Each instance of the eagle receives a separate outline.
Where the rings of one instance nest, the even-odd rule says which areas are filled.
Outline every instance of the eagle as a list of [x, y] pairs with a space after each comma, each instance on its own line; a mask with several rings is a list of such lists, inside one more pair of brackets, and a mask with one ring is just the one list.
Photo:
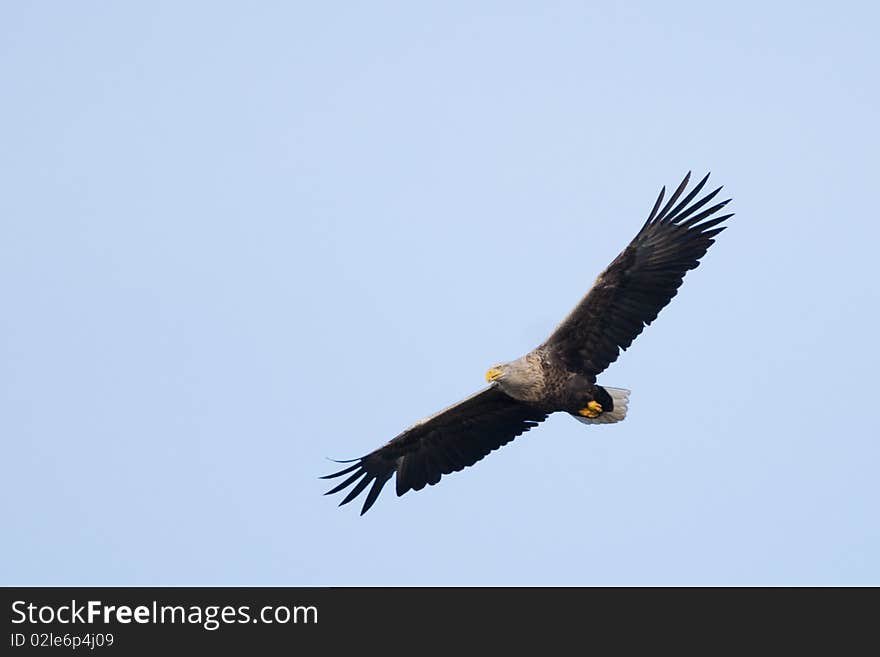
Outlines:
[[630, 390], [599, 385], [596, 379], [642, 331], [675, 296], [687, 272], [697, 267], [715, 237], [727, 227], [719, 225], [734, 214], [716, 215], [731, 199], [705, 207], [718, 195], [722, 186], [696, 200], [708, 180], [709, 173], [682, 198], [690, 179], [690, 171], [663, 205], [666, 190], [663, 186], [643, 226], [629, 244], [598, 277], [590, 289], [573, 310], [541, 345], [518, 359], [494, 365], [485, 374], [488, 387], [410, 426], [383, 446], [360, 458], [336, 463], [352, 464], [321, 479], [346, 478], [325, 494], [334, 494], [351, 487], [339, 505], [350, 503], [370, 485], [360, 513], [370, 510], [388, 480], [396, 474], [397, 496], [438, 483], [442, 476], [462, 470], [541, 423], [552, 413], [563, 412], [586, 424], [618, 423], [626, 417]]

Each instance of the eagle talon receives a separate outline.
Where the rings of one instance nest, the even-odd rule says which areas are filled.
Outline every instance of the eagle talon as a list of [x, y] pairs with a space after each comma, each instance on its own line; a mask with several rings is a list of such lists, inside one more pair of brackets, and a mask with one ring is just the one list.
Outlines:
[[589, 418], [595, 418], [599, 416], [603, 411], [602, 405], [595, 401], [590, 401], [585, 408], [579, 410], [578, 413], [580, 415]]

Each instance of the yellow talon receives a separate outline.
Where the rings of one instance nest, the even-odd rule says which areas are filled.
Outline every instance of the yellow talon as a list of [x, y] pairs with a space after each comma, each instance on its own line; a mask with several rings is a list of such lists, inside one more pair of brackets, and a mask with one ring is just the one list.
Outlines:
[[598, 402], [594, 401], [590, 401], [585, 408], [578, 411], [579, 415], [589, 418], [594, 418], [599, 416], [603, 412], [603, 407]]

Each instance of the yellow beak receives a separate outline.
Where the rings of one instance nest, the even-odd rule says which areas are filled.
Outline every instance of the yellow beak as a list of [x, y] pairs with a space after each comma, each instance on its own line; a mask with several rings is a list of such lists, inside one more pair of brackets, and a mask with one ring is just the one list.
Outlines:
[[493, 382], [499, 378], [502, 373], [500, 369], [496, 368], [490, 368], [486, 373], [485, 377], [487, 382]]

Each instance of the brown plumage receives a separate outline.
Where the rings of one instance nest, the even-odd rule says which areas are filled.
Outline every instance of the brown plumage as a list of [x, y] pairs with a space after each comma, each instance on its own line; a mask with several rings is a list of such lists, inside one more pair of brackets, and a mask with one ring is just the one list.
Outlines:
[[567, 412], [582, 422], [593, 424], [619, 422], [626, 414], [629, 391], [596, 385], [596, 376], [613, 363], [676, 294], [687, 271], [694, 268], [724, 227], [719, 225], [733, 214], [712, 218], [730, 199], [707, 207], [721, 187], [693, 202], [708, 180], [708, 174], [683, 198], [690, 172], [664, 205], [665, 188], [661, 191], [645, 224], [624, 251], [602, 272], [588, 293], [542, 345], [519, 359], [493, 367], [487, 374], [491, 386], [411, 426], [379, 449], [349, 463], [354, 464], [323, 478], [348, 477], [326, 494], [333, 494], [353, 485], [340, 504], [348, 503], [370, 486], [361, 511], [362, 515], [372, 506], [387, 481], [396, 473], [397, 495], [438, 483], [442, 475], [464, 469], [538, 424], [553, 412]]

